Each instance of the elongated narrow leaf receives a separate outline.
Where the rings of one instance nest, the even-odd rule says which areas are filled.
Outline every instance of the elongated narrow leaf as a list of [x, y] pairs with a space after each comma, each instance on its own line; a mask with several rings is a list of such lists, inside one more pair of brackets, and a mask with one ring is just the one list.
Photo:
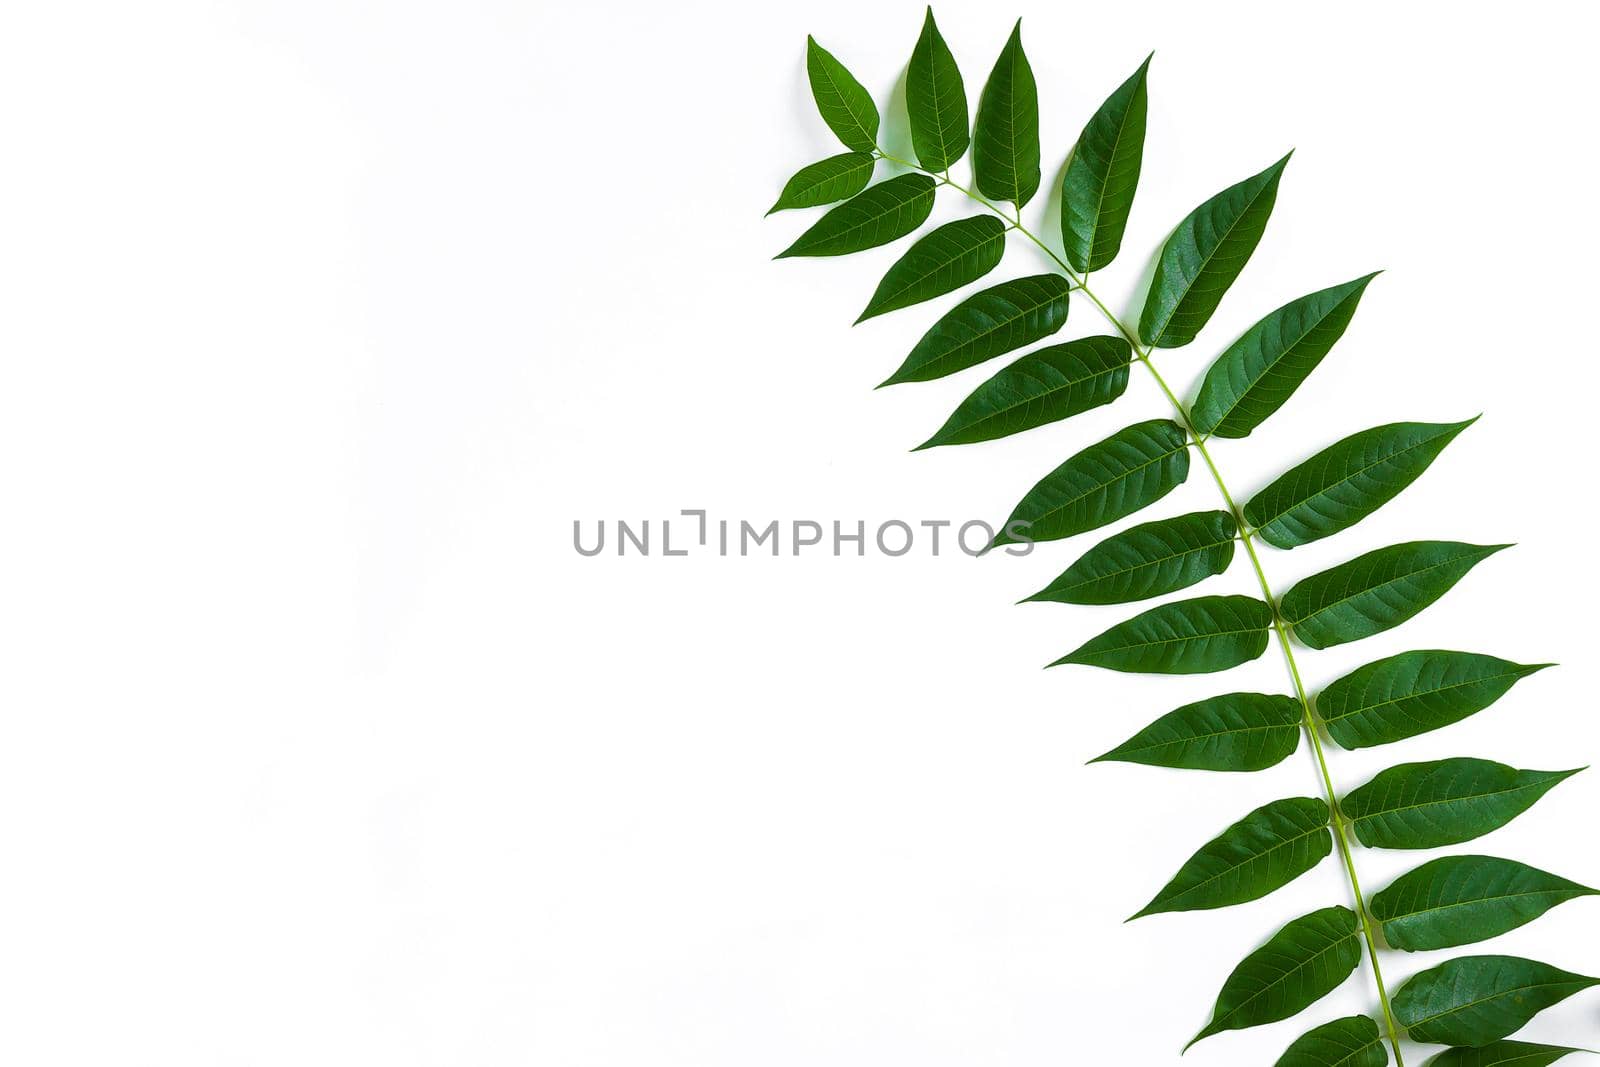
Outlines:
[[1370, 913], [1382, 924], [1385, 938], [1392, 947], [1408, 951], [1449, 948], [1484, 941], [1526, 924], [1557, 905], [1598, 891], [1541, 870], [1512, 860], [1476, 855], [1445, 857], [1428, 862], [1401, 877], [1370, 899]]
[[1545, 793], [1578, 770], [1553, 771], [1521, 770], [1488, 760], [1460, 757], [1430, 762], [1402, 764], [1379, 773], [1371, 781], [1349, 793], [1340, 806], [1351, 821], [1358, 840], [1371, 847], [1414, 849], [1440, 847], [1472, 840], [1505, 825], [1537, 802]]
[[1456, 958], [1416, 975], [1397, 993], [1392, 1002], [1395, 1016], [1407, 1029], [1413, 1041], [1480, 1047], [1516, 1032], [1542, 1010], [1599, 983], [1600, 979], [1574, 974], [1538, 961], [1512, 956], [1484, 955]]
[[913, 146], [918, 160], [930, 171], [944, 171], [961, 158], [969, 144], [968, 107], [961, 73], [951, 52], [938, 30], [930, 7], [927, 12], [923, 29], [913, 52], [906, 76], [906, 99]]
[[912, 232], [926, 220], [933, 207], [935, 181], [926, 175], [906, 174], [878, 183], [829, 211], [775, 259], [802, 256], [834, 256], [854, 253], [889, 243]]
[[1316, 1027], [1296, 1040], [1275, 1063], [1274, 1067], [1387, 1067], [1389, 1058], [1375, 1021], [1365, 1016], [1350, 1016]]
[[1000, 263], [1004, 248], [1005, 226], [997, 217], [985, 214], [941, 225], [917, 241], [887, 272], [856, 323], [887, 312], [913, 305], [955, 290], [986, 274]]
[[1213, 596], [1162, 604], [1115, 626], [1049, 665], [1080, 664], [1127, 672], [1173, 674], [1211, 673], [1226, 670], [1259, 657], [1267, 647], [1271, 613], [1264, 602], [1245, 596]]
[[1188, 514], [1138, 525], [1108, 538], [1088, 551], [1045, 588], [1026, 600], [1082, 604], [1108, 604], [1132, 602], [1181, 590], [1226, 570], [1235, 553], [1237, 526], [1233, 516], [1223, 510]]
[[1090, 762], [1116, 761], [1174, 768], [1238, 772], [1258, 771], [1279, 763], [1298, 747], [1303, 713], [1296, 699], [1287, 696], [1250, 693], [1230, 693], [1189, 704], [1166, 714], [1117, 747]]
[[1338, 533], [1371, 514], [1421, 475], [1449, 442], [1476, 419], [1450, 424], [1398, 423], [1383, 425], [1349, 436], [1293, 468], [1255, 495], [1244, 508], [1245, 517], [1267, 542], [1279, 548], [1292, 548]]
[[1214, 909], [1259, 899], [1299, 877], [1329, 855], [1333, 847], [1328, 807], [1321, 799], [1302, 797], [1274, 801], [1255, 810], [1197, 851], [1162, 890], [1132, 919], [1156, 913]]
[[1273, 207], [1281, 174], [1289, 158], [1288, 154], [1267, 169], [1228, 188], [1203, 203], [1179, 224], [1164, 246], [1140, 317], [1139, 336], [1151, 347], [1172, 348], [1189, 344], [1213, 315], [1222, 298], [1239, 275], [1261, 239]]
[[1496, 1042], [1476, 1048], [1462, 1047], [1449, 1049], [1430, 1059], [1425, 1067], [1547, 1067], [1568, 1055], [1586, 1050], [1575, 1048], [1508, 1040]]
[[1190, 462], [1185, 431], [1170, 420], [1151, 420], [1130, 426], [1072, 456], [1035, 485], [1017, 505], [993, 542], [995, 546], [1014, 542], [1008, 531], [1021, 522], [1033, 541], [1056, 540], [1094, 529], [1133, 513], [1163, 497], [1187, 478]]
[[868, 185], [875, 166], [875, 158], [868, 153], [846, 152], [809, 165], [797, 172], [786, 184], [778, 200], [767, 213], [769, 215], [777, 211], [826, 205], [846, 199], [859, 193]]
[[1280, 606], [1282, 616], [1301, 643], [1320, 649], [1365, 638], [1400, 625], [1439, 599], [1477, 564], [1510, 545], [1479, 546], [1454, 542], [1426, 541], [1400, 544], [1379, 549], [1300, 581], [1283, 596]]
[[978, 192], [993, 200], [1013, 201], [1020, 210], [1037, 191], [1041, 179], [1038, 99], [1035, 80], [1022, 46], [1020, 18], [980, 94], [973, 134], [973, 165]]
[[1361, 958], [1358, 918], [1351, 909], [1336, 905], [1291, 920], [1260, 948], [1245, 958], [1228, 977], [1217, 999], [1211, 1020], [1185, 1048], [1222, 1031], [1242, 1029], [1290, 1018], [1334, 990], [1353, 973]]
[[1132, 353], [1129, 345], [1122, 337], [1096, 336], [1035, 350], [1002, 369], [967, 397], [935, 435], [919, 446], [918, 450], [944, 445], [968, 444], [1004, 437], [1061, 420], [1116, 400], [1127, 388]]
[[1424, 650], [1404, 653], [1365, 665], [1327, 686], [1316, 699], [1318, 714], [1336, 743], [1349, 750], [1394, 742], [1452, 724], [1492, 705], [1520, 679], [1552, 665], [1546, 664], [1523, 665], [1485, 655], [1443, 650]]
[[879, 124], [879, 113], [870, 95], [847, 69], [809, 35], [807, 41], [807, 71], [814, 98], [821, 116], [846, 147], [859, 152], [870, 152], [875, 148]]
[[1150, 60], [1148, 56], [1135, 73], [1117, 88], [1090, 119], [1076, 143], [1063, 176], [1061, 195], [1061, 226], [1066, 259], [1081, 274], [1107, 267], [1119, 252], [1140, 175], [1146, 128], [1147, 98], [1146, 78]]
[[1373, 274], [1307, 295], [1278, 308], [1250, 328], [1216, 360], [1206, 374], [1190, 415], [1199, 433], [1228, 438], [1243, 438], [1268, 418], [1288, 400], [1344, 333]]
[[942, 317], [919, 341], [900, 368], [882, 385], [931, 380], [954, 373], [1054, 334], [1065, 324], [1068, 311], [1068, 282], [1058, 274], [1044, 274], [1007, 281], [970, 296]]

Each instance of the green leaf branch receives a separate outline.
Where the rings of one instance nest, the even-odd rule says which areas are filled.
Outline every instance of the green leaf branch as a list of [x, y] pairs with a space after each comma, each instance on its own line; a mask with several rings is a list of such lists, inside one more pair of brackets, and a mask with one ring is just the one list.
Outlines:
[[[1275, 642], [1287, 670], [1289, 694], [1226, 693], [1174, 709], [1097, 759], [1212, 772], [1256, 772], [1280, 763], [1307, 737], [1316, 763], [1318, 796], [1290, 797], [1256, 808], [1200, 848], [1135, 916], [1227, 907], [1263, 898], [1338, 853], [1354, 907], [1332, 906], [1288, 922], [1233, 970], [1199, 1039], [1293, 1017], [1341, 985], [1367, 957], [1379, 1017], [1353, 1016], [1318, 1025], [1288, 1046], [1277, 1067], [1404, 1064], [1401, 1038], [1452, 1046], [1431, 1061], [1435, 1066], [1554, 1062], [1577, 1049], [1506, 1040], [1544, 1009], [1598, 981], [1517, 956], [1462, 956], [1413, 976], [1391, 996], [1379, 942], [1406, 952], [1468, 945], [1502, 935], [1593, 889], [1510, 859], [1465, 855], [1429, 861], [1370, 897], [1359, 879], [1354, 848], [1427, 849], [1478, 839], [1519, 816], [1575, 770], [1521, 770], [1475, 757], [1396, 765], [1349, 792], [1336, 787], [1324, 739], [1346, 750], [1395, 743], [1477, 714], [1543, 667], [1453, 650], [1416, 650], [1369, 663], [1311, 695], [1300, 672], [1296, 645], [1318, 650], [1388, 632], [1425, 610], [1503, 546], [1423, 540], [1378, 548], [1276, 592], [1262, 557], [1345, 532], [1407, 489], [1470, 423], [1392, 423], [1355, 432], [1288, 470], [1241, 505], [1207, 443], [1244, 437], [1285, 406], [1342, 337], [1375, 273], [1308, 294], [1269, 313], [1220, 353], [1187, 406], [1156, 367], [1155, 352], [1195, 341], [1263, 239], [1290, 155], [1204, 200], [1167, 237], [1136, 323], [1118, 316], [1088, 283], [1119, 254], [1140, 179], [1149, 95], [1149, 56], [1092, 114], [1068, 157], [1060, 186], [1061, 252], [1025, 223], [1023, 212], [1042, 184], [1038, 94], [1018, 21], [983, 87], [971, 126], [960, 69], [929, 10], [908, 66], [905, 93], [914, 160], [883, 148], [878, 107], [842, 62], [808, 38], [807, 69], [820, 115], [849, 151], [802, 168], [785, 187], [773, 212], [836, 203], [778, 257], [843, 255], [885, 245], [919, 231], [943, 188], [962, 197], [980, 213], [932, 228], [890, 267], [857, 321], [949, 295], [998, 269], [1012, 231], [1047, 257], [1051, 272], [1005, 280], [962, 299], [928, 330], [884, 386], [942, 378], [1051, 337], [1064, 326], [1074, 293], [1091, 304], [1112, 332], [1033, 349], [979, 385], [917, 450], [973, 444], [1025, 432], [1119, 400], [1136, 362], [1165, 396], [1171, 416], [1137, 422], [1065, 459], [1024, 495], [994, 541], [1068, 539], [1141, 512], [1187, 480], [1195, 454], [1220, 496], [1221, 509], [1144, 522], [1100, 541], [1028, 602], [1124, 605], [1185, 590], [1229, 569], [1241, 545], [1261, 596], [1196, 596], [1161, 603], [1110, 628], [1055, 661], [1132, 673], [1213, 674], [1256, 659]], [[951, 168], [970, 152], [974, 181], [962, 185]], [[870, 184], [880, 162], [901, 172]]]

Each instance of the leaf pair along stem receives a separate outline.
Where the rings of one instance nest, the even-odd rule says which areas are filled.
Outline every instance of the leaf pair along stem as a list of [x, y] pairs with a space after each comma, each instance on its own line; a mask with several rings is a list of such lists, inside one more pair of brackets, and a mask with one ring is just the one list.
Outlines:
[[1398, 1029], [1381, 969], [1373, 919], [1355, 867], [1346, 824], [1320, 736], [1320, 725], [1305, 687], [1279, 606], [1255, 545], [1255, 532], [1247, 523], [1207, 445], [1207, 436], [1198, 432], [1187, 409], [1152, 362], [1151, 351], [1142, 346], [1136, 333], [1087, 286], [1087, 274], [1080, 275], [1051, 247], [1022, 223], [1020, 205], [1012, 216], [979, 193], [952, 180], [947, 173], [936, 173], [875, 146], [874, 154], [886, 161], [932, 176], [939, 184], [948, 185], [1006, 221], [1017, 232], [1040, 249], [1079, 292], [1093, 303], [1110, 326], [1128, 342], [1137, 361], [1143, 365], [1166, 398], [1204, 463], [1229, 513], [1234, 517], [1255, 577], [1271, 614], [1271, 623], [1292, 680], [1305, 732], [1309, 736], [1331, 817], [1332, 828], [1354, 901], [1396, 1067], [1404, 1067]]

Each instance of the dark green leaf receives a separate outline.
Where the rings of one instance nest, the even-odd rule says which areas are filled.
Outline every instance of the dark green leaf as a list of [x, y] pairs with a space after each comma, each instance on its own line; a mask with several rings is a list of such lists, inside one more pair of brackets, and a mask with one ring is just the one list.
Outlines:
[[1146, 128], [1147, 97], [1146, 78], [1150, 57], [1110, 96], [1083, 129], [1064, 171], [1061, 194], [1061, 226], [1066, 259], [1082, 274], [1101, 269], [1114, 259], [1120, 248], [1140, 173]]
[[807, 72], [818, 110], [828, 125], [846, 147], [859, 152], [874, 151], [879, 125], [879, 114], [871, 96], [838, 60], [808, 35], [807, 42]]
[[887, 244], [912, 232], [926, 220], [933, 207], [935, 181], [926, 175], [906, 174], [878, 183], [828, 212], [775, 259], [799, 256], [835, 256], [853, 253]]
[[1083, 664], [1127, 672], [1174, 674], [1211, 673], [1229, 669], [1261, 656], [1267, 645], [1271, 614], [1265, 603], [1246, 596], [1213, 596], [1162, 604], [1115, 626], [1049, 665]]
[[1072, 456], [1035, 485], [1017, 505], [992, 544], [998, 546], [1018, 540], [1009, 533], [1020, 522], [1032, 541], [1056, 540], [1094, 529], [1133, 513], [1163, 497], [1187, 478], [1190, 462], [1185, 431], [1170, 420], [1151, 420], [1130, 426]]
[[952, 54], [938, 30], [930, 7], [927, 12], [923, 29], [912, 55], [906, 78], [906, 98], [913, 145], [918, 159], [930, 171], [945, 171], [965, 153], [969, 142], [967, 101], [960, 71]]
[[946, 294], [981, 277], [998, 265], [1003, 254], [1005, 226], [998, 218], [987, 214], [945, 223], [921, 238], [888, 270], [857, 322]]
[[1597, 891], [1539, 869], [1512, 860], [1483, 856], [1450, 856], [1428, 862], [1401, 877], [1370, 899], [1370, 913], [1382, 924], [1385, 938], [1392, 947], [1408, 951], [1450, 948], [1490, 939], [1532, 921], [1554, 906], [1580, 896], [1595, 895]]
[[1476, 419], [1452, 424], [1394, 423], [1359, 432], [1336, 443], [1282, 475], [1253, 498], [1244, 508], [1246, 518], [1269, 544], [1286, 549], [1315, 541], [1346, 529], [1377, 510], [1422, 474], [1449, 442]]
[[1410, 1037], [1417, 1042], [1479, 1047], [1514, 1033], [1541, 1011], [1585, 989], [1600, 984], [1600, 980], [1565, 971], [1537, 961], [1511, 956], [1486, 955], [1457, 958], [1415, 975], [1394, 997], [1392, 1004], [1396, 1018], [1407, 1028]]
[[1376, 1023], [1367, 1016], [1350, 1016], [1316, 1027], [1295, 1041], [1276, 1062], [1274, 1067], [1387, 1067], [1389, 1060]]
[[1173, 348], [1189, 344], [1212, 316], [1225, 293], [1239, 275], [1261, 239], [1273, 207], [1282, 172], [1288, 160], [1287, 155], [1267, 169], [1228, 188], [1203, 203], [1179, 224], [1164, 246], [1140, 317], [1139, 335], [1150, 347]]
[[1056, 333], [1066, 321], [1068, 309], [1068, 280], [1054, 273], [1013, 279], [972, 295], [948, 312], [923, 336], [902, 365], [883, 385], [936, 379], [967, 368]]
[[1108, 604], [1132, 602], [1180, 590], [1226, 570], [1235, 552], [1237, 526], [1232, 516], [1223, 510], [1188, 514], [1138, 525], [1106, 539], [1088, 551], [1044, 589], [1026, 600], [1084, 604]]
[[1316, 700], [1319, 715], [1335, 742], [1349, 750], [1394, 742], [1454, 723], [1490, 706], [1519, 680], [1552, 664], [1523, 665], [1485, 655], [1441, 650], [1424, 650], [1404, 653], [1365, 665], [1326, 687]]
[[855, 195], [866, 187], [874, 170], [875, 158], [867, 153], [848, 152], [819, 161], [803, 168], [793, 176], [785, 186], [778, 200], [767, 214], [783, 210], [819, 206], [837, 202]]
[[1120, 337], [1096, 336], [1035, 350], [1006, 366], [969, 395], [934, 436], [919, 446], [918, 450], [944, 445], [969, 444], [1003, 437], [1052, 423], [1111, 402], [1120, 397], [1127, 387], [1132, 354], [1129, 344]]
[[1373, 274], [1299, 298], [1277, 309], [1251, 327], [1214, 362], [1206, 374], [1190, 415], [1198, 432], [1225, 438], [1244, 438], [1285, 403], [1344, 333]]
[[1328, 856], [1333, 849], [1328, 807], [1321, 799], [1301, 797], [1278, 800], [1258, 808], [1208, 843], [1184, 864], [1173, 879], [1132, 919], [1155, 913], [1214, 909], [1259, 899], [1294, 880]]
[[1469, 841], [1501, 827], [1529, 808], [1554, 786], [1578, 771], [1519, 770], [1493, 761], [1462, 757], [1431, 762], [1402, 764], [1379, 773], [1371, 781], [1351, 792], [1341, 804], [1342, 811], [1351, 821], [1358, 840], [1371, 847], [1414, 849], [1439, 847]]
[[1300, 641], [1312, 648], [1321, 649], [1365, 638], [1398, 626], [1431, 605], [1453, 587], [1477, 563], [1510, 545], [1480, 546], [1454, 542], [1428, 541], [1399, 544], [1379, 549], [1300, 581], [1281, 598], [1281, 615]]
[[1010, 200], [1020, 209], [1035, 194], [1041, 181], [1038, 101], [1035, 80], [1021, 43], [1021, 23], [1019, 19], [980, 96], [973, 134], [973, 162], [977, 189], [991, 200]]
[[1223, 1031], [1242, 1029], [1290, 1018], [1335, 989], [1347, 979], [1360, 962], [1359, 922], [1353, 910], [1335, 905], [1290, 921], [1260, 948], [1245, 958], [1228, 977], [1217, 999], [1211, 1021], [1186, 1046]]
[[1465, 1047], [1448, 1049], [1428, 1061], [1427, 1067], [1547, 1067], [1568, 1055], [1587, 1050], [1517, 1041], [1500, 1041], [1477, 1048]]
[[1298, 747], [1303, 713], [1296, 699], [1287, 696], [1250, 693], [1232, 693], [1188, 704], [1163, 716], [1120, 745], [1091, 762], [1116, 761], [1175, 768], [1221, 771], [1257, 771], [1279, 763]]

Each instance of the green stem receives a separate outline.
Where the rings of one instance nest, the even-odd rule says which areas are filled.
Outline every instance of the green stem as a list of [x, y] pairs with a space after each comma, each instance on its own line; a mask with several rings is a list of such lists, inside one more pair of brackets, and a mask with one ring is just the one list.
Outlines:
[[1250, 530], [1207, 446], [1208, 437], [1197, 432], [1187, 410], [1149, 358], [1152, 352], [1141, 347], [1136, 334], [1087, 287], [1087, 275], [1080, 276], [1049, 245], [1021, 224], [1020, 206], [1013, 221], [995, 204], [944, 175], [933, 174], [914, 163], [878, 150], [880, 158], [926, 173], [992, 211], [1045, 253], [1130, 345], [1137, 361], [1143, 365], [1166, 397], [1208, 469], [1226, 507], [1235, 520], [1261, 592], [1272, 614], [1272, 624], [1302, 710], [1302, 725], [1311, 742], [1331, 816], [1333, 832], [1354, 899], [1396, 1067], [1404, 1067], [1399, 1034], [1381, 969], [1373, 921], [1356, 871], [1344, 819], [1319, 733], [1320, 725], [1300, 674], [1291, 642]]

